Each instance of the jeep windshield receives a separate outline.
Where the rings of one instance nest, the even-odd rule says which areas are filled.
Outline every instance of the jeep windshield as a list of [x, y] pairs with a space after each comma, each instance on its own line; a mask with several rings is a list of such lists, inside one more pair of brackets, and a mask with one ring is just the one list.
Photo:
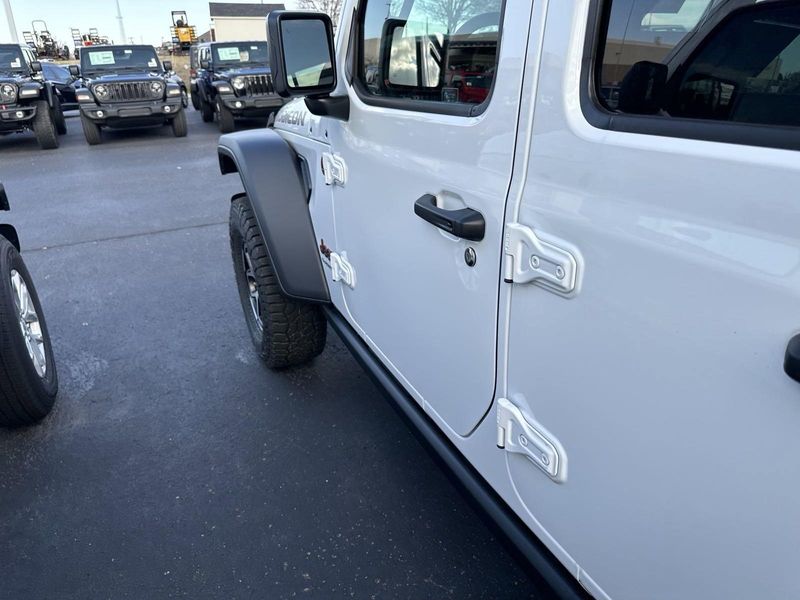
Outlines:
[[90, 49], [84, 48], [81, 52], [81, 71], [87, 75], [100, 75], [108, 73], [116, 73], [128, 71], [160, 71], [161, 67], [156, 52], [152, 47], [142, 46], [134, 47], [99, 47]]
[[255, 42], [251, 43], [236, 43], [213, 46], [213, 61], [216, 67], [221, 67], [257, 66], [267, 66], [269, 62], [268, 57], [268, 48], [266, 42]]
[[22, 52], [18, 46], [0, 46], [0, 74], [10, 75], [15, 74], [28, 74], [28, 67], [23, 57]]

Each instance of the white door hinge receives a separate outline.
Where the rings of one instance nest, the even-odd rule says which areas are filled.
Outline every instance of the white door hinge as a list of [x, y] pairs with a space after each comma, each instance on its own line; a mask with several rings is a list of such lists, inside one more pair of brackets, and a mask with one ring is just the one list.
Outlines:
[[339, 254], [335, 252], [331, 252], [329, 257], [331, 269], [332, 278], [334, 282], [341, 282], [354, 290], [356, 283], [356, 275], [353, 267], [348, 261], [346, 251]]
[[341, 156], [326, 152], [322, 154], [322, 169], [326, 185], [337, 185], [344, 186], [347, 179], [347, 168], [345, 163]]
[[497, 417], [497, 446], [509, 453], [521, 454], [526, 457], [549, 477], [557, 483], [563, 483], [566, 479], [566, 455], [560, 445], [546, 429], [533, 419], [525, 417], [522, 412], [516, 405], [506, 398], [500, 398], [498, 402]]
[[505, 263], [504, 268], [504, 279], [506, 283], [535, 283], [564, 294], [569, 294], [575, 291], [578, 278], [578, 260], [571, 252], [541, 239], [530, 227], [516, 223], [507, 224], [504, 242]]

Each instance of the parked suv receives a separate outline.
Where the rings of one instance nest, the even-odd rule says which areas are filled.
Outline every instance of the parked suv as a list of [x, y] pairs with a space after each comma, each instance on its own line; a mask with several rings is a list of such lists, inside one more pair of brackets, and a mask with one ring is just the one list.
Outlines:
[[276, 116], [274, 128], [221, 136], [218, 153], [222, 172], [238, 172], [244, 188], [230, 203], [230, 242], [239, 295], [253, 343], [267, 364], [277, 368], [309, 362], [325, 347], [326, 319], [429, 446], [534, 568], [539, 585], [531, 595], [627, 599], [800, 598], [800, 483], [800, 212], [795, 191], [800, 189], [800, 2], [780, 0], [475, 0], [455, 13], [449, 0], [345, 0], [335, 46], [329, 18], [316, 13], [273, 12], [268, 18], [275, 90], [291, 100]]
[[74, 65], [69, 68], [73, 75], [80, 78], [76, 95], [80, 108], [80, 117], [86, 139], [91, 146], [102, 143], [101, 128], [128, 128], [170, 125], [176, 138], [187, 136], [187, 123], [184, 108], [185, 91], [180, 80], [172, 73], [171, 61], [160, 62], [154, 47], [145, 45], [83, 47], [80, 51], [80, 68]]
[[201, 44], [191, 53], [192, 59], [197, 61], [196, 81], [193, 85], [192, 92], [197, 95], [196, 107], [201, 113], [203, 121], [211, 123], [216, 115], [220, 131], [224, 133], [235, 131], [235, 119], [244, 118], [251, 119], [268, 117], [283, 105], [283, 99], [276, 94], [272, 81], [272, 71], [269, 64], [267, 43], [262, 41], [247, 42], [216, 42]]
[[28, 47], [12, 44], [0, 44], [0, 135], [30, 130], [34, 132], [41, 149], [55, 149], [60, 145], [58, 136], [66, 133], [66, 123], [58, 96], [52, 84], [42, 78], [42, 66]]

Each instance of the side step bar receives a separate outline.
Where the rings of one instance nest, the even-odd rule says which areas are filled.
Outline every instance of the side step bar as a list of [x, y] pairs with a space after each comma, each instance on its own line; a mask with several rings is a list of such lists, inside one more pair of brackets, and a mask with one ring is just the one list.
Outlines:
[[337, 310], [330, 305], [322, 305], [323, 310], [330, 324], [377, 386], [383, 390], [388, 399], [419, 440], [479, 515], [518, 561], [534, 583], [536, 599], [591, 600], [590, 596], [569, 572], [514, 513], [439, 429], [373, 353]]

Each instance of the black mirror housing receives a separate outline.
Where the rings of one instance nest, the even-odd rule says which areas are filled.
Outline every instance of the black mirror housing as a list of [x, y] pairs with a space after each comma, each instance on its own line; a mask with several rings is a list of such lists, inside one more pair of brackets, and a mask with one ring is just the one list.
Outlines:
[[664, 64], [647, 61], [641, 61], [634, 64], [621, 83], [619, 91], [619, 100], [618, 109], [626, 113], [639, 114], [654, 114], [661, 110], [666, 89], [668, 76], [668, 67]]
[[69, 65], [68, 69], [69, 69], [70, 74], [75, 78], [80, 77], [80, 68], [76, 65]]
[[[327, 14], [316, 12], [284, 11], [272, 11], [267, 18], [267, 28], [273, 84], [278, 95], [285, 98], [300, 96], [316, 98], [327, 96], [336, 88], [337, 78], [332, 20]], [[314, 56], [312, 64], [305, 65], [300, 62], [310, 54]], [[302, 81], [297, 78], [301, 73], [309, 76], [308, 81]], [[299, 47], [303, 47], [304, 53], [296, 52]], [[313, 82], [318, 67], [318, 77]]]
[[42, 71], [42, 65], [40, 61], [31, 61], [30, 65], [32, 72], [37, 73], [41, 73]]
[[172, 62], [169, 60], [164, 60], [163, 63], [163, 67], [165, 71], [172, 71], [173, 67]]

